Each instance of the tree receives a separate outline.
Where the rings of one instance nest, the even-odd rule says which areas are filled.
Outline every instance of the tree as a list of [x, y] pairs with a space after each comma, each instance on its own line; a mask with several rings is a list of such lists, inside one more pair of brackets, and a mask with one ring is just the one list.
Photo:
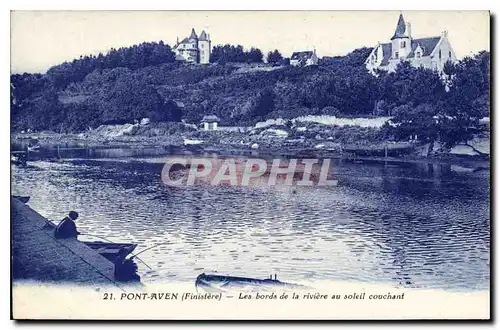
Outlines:
[[262, 63], [263, 61], [263, 54], [260, 49], [253, 47], [247, 52], [246, 57], [246, 61], [250, 63]]
[[416, 135], [420, 141], [434, 142], [438, 138], [439, 132], [438, 122], [436, 117], [438, 110], [434, 105], [427, 103], [423, 103], [415, 107], [404, 105], [397, 107], [393, 109], [394, 117], [390, 120], [395, 126], [392, 131], [393, 135], [399, 140], [405, 140], [412, 136]]
[[341, 69], [346, 66], [353, 67], [359, 67], [364, 66], [364, 62], [371, 52], [373, 48], [362, 47], [364, 48], [358, 48], [344, 56], [328, 57], [326, 56], [318, 60], [318, 65], [332, 69]]
[[272, 89], [268, 88], [265, 88], [258, 94], [253, 108], [251, 114], [252, 119], [256, 120], [256, 119], [260, 120], [266, 115], [274, 110], [275, 106], [274, 99], [275, 99], [275, 95]]
[[90, 128], [95, 128], [101, 124], [101, 113], [98, 108], [99, 107], [93, 106], [90, 102], [86, 101], [81, 103], [71, 103], [65, 106], [64, 113], [64, 117], [60, 124], [59, 131], [64, 132], [73, 132], [84, 131]]
[[442, 108], [439, 119], [440, 125], [440, 139], [449, 146], [459, 143], [465, 143], [471, 139], [476, 134], [481, 132], [481, 126], [478, 121], [484, 117], [489, 116], [490, 56], [488, 52], [483, 51], [472, 57], [467, 57], [457, 63], [453, 68], [452, 74], [449, 83], [449, 91], [443, 99]]
[[449, 60], [444, 64], [443, 69], [443, 73], [445, 84], [446, 89], [449, 91], [451, 85], [451, 81], [456, 72], [456, 68], [454, 63], [451, 61]]
[[243, 49], [243, 46], [239, 45], [235, 46], [228, 44], [224, 45], [220, 45], [214, 46], [209, 60], [213, 63], [242, 62], [246, 62], [246, 54]]
[[288, 112], [292, 112], [296, 109], [300, 107], [301, 100], [299, 96], [300, 92], [299, 86], [289, 81], [278, 81], [275, 85], [273, 91], [275, 95], [275, 99], [274, 101], [276, 109], [284, 110]]
[[235, 63], [258, 63], [262, 62], [263, 55], [260, 49], [253, 47], [248, 51], [244, 51], [243, 46], [239, 45], [235, 46], [227, 44], [225, 45], [220, 45], [214, 46], [211, 55], [210, 59], [211, 63], [216, 63], [223, 64], [232, 62]]
[[95, 70], [109, 68], [126, 67], [135, 70], [151, 65], [155, 65], [165, 63], [171, 63], [175, 61], [175, 55], [169, 45], [165, 45], [161, 40], [159, 43], [153, 42], [148, 43], [146, 42], [128, 47], [124, 47], [117, 50], [113, 48], [105, 55], [100, 53], [98, 57], [92, 56], [83, 56], [70, 62], [65, 62], [51, 68], [47, 71], [47, 76], [54, 86], [59, 89], [63, 89], [72, 83], [82, 81], [87, 75]]
[[105, 90], [101, 91], [101, 96], [96, 99], [97, 103], [103, 114], [102, 119], [104, 123], [131, 123], [142, 118], [147, 117], [152, 113], [160, 113], [163, 111], [164, 101], [153, 86], [147, 84], [132, 74], [126, 74], [118, 77], [115, 83], [111, 85], [109, 90]]
[[[450, 80], [449, 87], [449, 91], [447, 101], [455, 106], [459, 106], [464, 111], [469, 107], [468, 111], [475, 117], [484, 116], [489, 116], [489, 104], [479, 100], [489, 99], [490, 90], [490, 53], [482, 51], [473, 57], [466, 57], [455, 65], [453, 69], [453, 74]], [[483, 104], [483, 107], [479, 108], [474, 107], [473, 105]]]
[[280, 65], [282, 64], [283, 58], [280, 52], [276, 49], [274, 51], [270, 51], [267, 55], [267, 61], [269, 64], [276, 65]]
[[393, 111], [394, 134], [397, 138], [404, 139], [411, 135], [418, 135], [420, 140], [429, 141], [439, 140], [449, 147], [461, 143], [466, 143], [482, 130], [479, 120], [483, 117], [489, 115], [489, 53], [481, 52], [473, 57], [467, 57], [454, 65], [450, 63], [446, 64], [444, 70], [448, 92], [444, 91], [443, 82], [437, 78], [437, 73], [422, 69], [416, 69], [406, 64], [400, 65], [394, 74], [388, 74], [384, 76], [384, 98], [397, 105]]
[[152, 110], [149, 115], [150, 119], [155, 122], [163, 122], [167, 121], [174, 122], [180, 122], [182, 118], [182, 110], [178, 107], [177, 103], [171, 100], [166, 100], [161, 107], [158, 107]]
[[429, 69], [420, 68], [416, 68], [406, 61], [400, 63], [396, 68], [395, 72], [383, 74], [379, 79], [380, 85], [381, 98], [390, 103], [397, 105], [411, 104], [416, 105], [423, 103], [437, 103], [445, 94], [445, 87], [441, 78], [437, 72]]
[[12, 121], [16, 124], [12, 125], [18, 130], [25, 130], [30, 129], [35, 131], [39, 131], [49, 129], [58, 129], [64, 121], [64, 109], [61, 103], [59, 102], [57, 94], [53, 89], [48, 89], [43, 91], [42, 95], [35, 100], [28, 102], [18, 111], [13, 116]]

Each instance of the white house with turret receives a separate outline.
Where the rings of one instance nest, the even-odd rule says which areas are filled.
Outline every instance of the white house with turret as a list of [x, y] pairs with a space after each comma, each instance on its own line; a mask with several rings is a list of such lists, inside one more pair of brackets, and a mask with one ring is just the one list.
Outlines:
[[408, 61], [412, 66], [432, 69], [442, 73], [444, 66], [447, 61], [456, 62], [457, 60], [455, 53], [448, 39], [448, 35], [447, 31], [443, 31], [440, 36], [421, 38], [415, 39], [412, 37], [411, 24], [405, 22], [403, 14], [400, 14], [396, 29], [389, 43], [378, 43], [365, 61], [365, 66], [370, 72], [375, 74], [375, 70], [378, 69], [391, 72], [395, 70], [398, 64], [402, 61]]
[[181, 42], [177, 37], [176, 45], [172, 48], [176, 55], [176, 59], [179, 60], [202, 64], [206, 64], [210, 63], [211, 45], [210, 35], [203, 30], [198, 38], [197, 34], [193, 28], [189, 37], [185, 38]]

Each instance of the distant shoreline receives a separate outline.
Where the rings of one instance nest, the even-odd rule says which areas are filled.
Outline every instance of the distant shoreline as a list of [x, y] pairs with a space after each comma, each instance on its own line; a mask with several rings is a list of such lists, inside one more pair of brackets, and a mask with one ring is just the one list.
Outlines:
[[112, 139], [82, 137], [75, 134], [50, 134], [32, 133], [30, 134], [11, 134], [11, 143], [26, 143], [31, 140], [36, 139], [41, 147], [54, 148], [58, 146], [71, 146], [85, 148], [142, 148], [146, 147], [157, 148], [165, 148], [167, 152], [183, 152], [193, 154], [205, 152], [219, 153], [223, 155], [246, 154], [250, 155], [294, 157], [303, 159], [308, 158], [323, 158], [342, 159], [355, 162], [418, 163], [458, 165], [468, 168], [490, 169], [490, 159], [483, 156], [458, 155], [447, 153], [434, 154], [427, 157], [415, 155], [381, 156], [364, 156], [345, 153], [333, 150], [315, 149], [305, 146], [260, 148], [256, 150], [246, 146], [215, 144], [184, 145], [182, 137], [176, 136], [153, 137], [137, 136], [132, 137], [128, 136]]

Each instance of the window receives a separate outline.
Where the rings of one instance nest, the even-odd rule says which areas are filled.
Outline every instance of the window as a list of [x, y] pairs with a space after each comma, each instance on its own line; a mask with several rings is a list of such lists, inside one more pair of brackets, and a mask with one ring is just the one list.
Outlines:
[[439, 59], [443, 58], [442, 57], [442, 52], [443, 51], [439, 50]]
[[452, 54], [450, 50], [449, 52], [449, 58], [453, 57], [452, 56]]
[[402, 41], [401, 43], [401, 47], [404, 48], [406, 47], [406, 41]]
[[395, 52], [395, 57], [396, 59], [399, 58], [399, 52]]
[[421, 58], [421, 52], [416, 52], [416, 58]]
[[201, 44], [201, 48], [204, 48], [204, 44]]

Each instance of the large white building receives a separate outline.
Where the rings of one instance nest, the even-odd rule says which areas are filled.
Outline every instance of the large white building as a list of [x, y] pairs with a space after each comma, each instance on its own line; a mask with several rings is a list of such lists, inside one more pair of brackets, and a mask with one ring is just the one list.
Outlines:
[[378, 69], [388, 71], [394, 71], [398, 64], [402, 61], [408, 61], [413, 66], [427, 68], [442, 72], [444, 66], [447, 61], [456, 62], [457, 58], [448, 39], [448, 35], [447, 31], [443, 31], [440, 36], [436, 36], [416, 39], [412, 38], [410, 22], [406, 23], [402, 14], [400, 14], [396, 29], [389, 43], [378, 43], [365, 61], [366, 68], [373, 73]]
[[196, 63], [202, 64], [206, 64], [210, 63], [211, 45], [210, 35], [203, 30], [198, 38], [197, 34], [193, 28], [189, 37], [185, 38], [181, 41], [177, 40], [176, 44], [173, 48], [176, 55], [176, 60], [183, 60]]

